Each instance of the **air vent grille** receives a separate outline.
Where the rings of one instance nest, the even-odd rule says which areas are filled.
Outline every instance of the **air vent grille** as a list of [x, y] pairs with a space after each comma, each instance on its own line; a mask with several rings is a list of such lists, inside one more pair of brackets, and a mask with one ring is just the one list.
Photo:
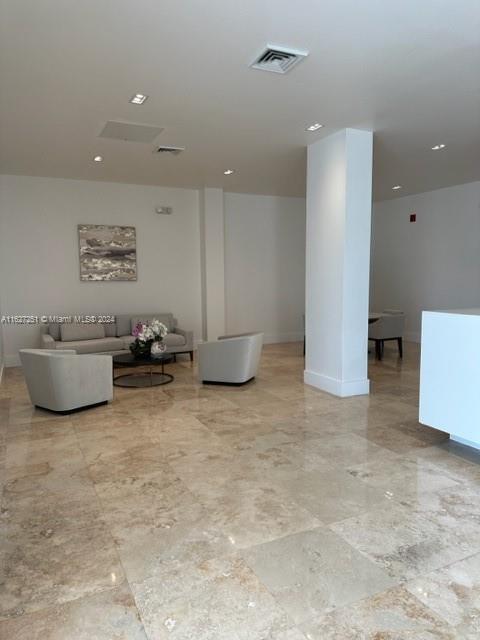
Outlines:
[[185, 147], [181, 147], [167, 146], [164, 145], [160, 146], [155, 149], [155, 153], [162, 154], [178, 155], [185, 150]]
[[251, 65], [252, 68], [282, 74], [286, 73], [308, 55], [308, 51], [303, 51], [268, 45]]

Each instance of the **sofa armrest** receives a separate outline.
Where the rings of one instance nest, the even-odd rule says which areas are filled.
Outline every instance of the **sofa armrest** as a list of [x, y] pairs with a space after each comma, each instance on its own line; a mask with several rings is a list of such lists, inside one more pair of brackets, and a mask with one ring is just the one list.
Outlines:
[[176, 326], [173, 332], [174, 333], [180, 335], [182, 335], [185, 339], [186, 345], [184, 346], [189, 347], [193, 350], [193, 331], [189, 331], [183, 330], [177, 327]]
[[49, 334], [48, 333], [44, 333], [42, 334], [41, 335], [41, 348], [46, 349], [55, 349], [55, 341], [53, 337]]

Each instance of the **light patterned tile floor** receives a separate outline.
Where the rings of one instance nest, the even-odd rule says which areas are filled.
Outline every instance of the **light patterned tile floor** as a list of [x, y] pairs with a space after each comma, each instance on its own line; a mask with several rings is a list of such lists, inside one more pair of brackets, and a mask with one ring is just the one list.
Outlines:
[[116, 389], [112, 405], [61, 417], [31, 407], [20, 369], [7, 369], [0, 390], [0, 569], [0, 637], [10, 640], [250, 640], [378, 640], [477, 638], [480, 632], [480, 456], [448, 441], [445, 434], [418, 425], [418, 347], [408, 344], [403, 362], [389, 347], [381, 364], [370, 359], [371, 395], [340, 400], [302, 384], [303, 361], [300, 344], [266, 345], [258, 378], [246, 387], [202, 387], [196, 380], [196, 366], [185, 359], [167, 367], [176, 378], [171, 385], [149, 389]]

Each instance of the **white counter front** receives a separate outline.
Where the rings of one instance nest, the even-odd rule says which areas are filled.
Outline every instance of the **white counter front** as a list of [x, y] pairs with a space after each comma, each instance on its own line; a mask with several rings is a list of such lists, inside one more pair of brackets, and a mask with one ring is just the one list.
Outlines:
[[480, 308], [450, 311], [422, 312], [422, 324], [419, 422], [425, 425], [450, 433], [452, 439], [480, 449]]

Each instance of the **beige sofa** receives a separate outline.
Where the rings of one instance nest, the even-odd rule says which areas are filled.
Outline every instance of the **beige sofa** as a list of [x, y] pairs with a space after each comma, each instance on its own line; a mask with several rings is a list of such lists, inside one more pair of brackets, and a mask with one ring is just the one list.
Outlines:
[[171, 313], [158, 313], [154, 314], [116, 315], [114, 323], [53, 323], [46, 325], [45, 330], [41, 337], [42, 348], [46, 349], [73, 350], [78, 354], [98, 354], [117, 355], [129, 352], [129, 345], [133, 341], [132, 330], [138, 322], [150, 320], [156, 318], [165, 324], [169, 331], [164, 341], [167, 346], [167, 352], [176, 354], [183, 353], [188, 353], [193, 361], [193, 332], [180, 329], [176, 324], [176, 320]]

